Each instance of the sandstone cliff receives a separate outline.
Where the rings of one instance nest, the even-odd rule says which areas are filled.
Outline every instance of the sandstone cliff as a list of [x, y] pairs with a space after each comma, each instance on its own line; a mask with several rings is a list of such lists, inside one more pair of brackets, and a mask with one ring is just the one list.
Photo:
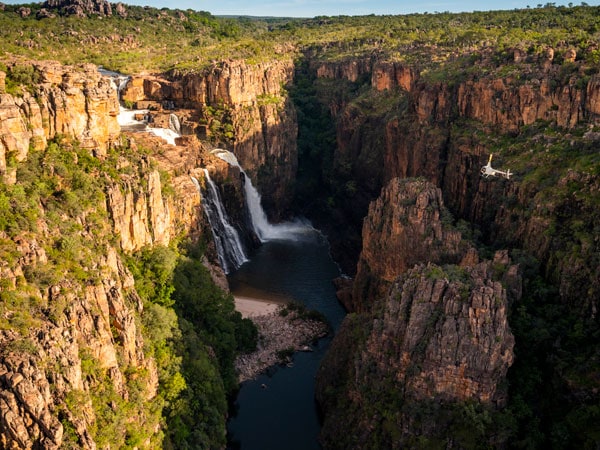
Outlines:
[[[92, 430], [101, 424], [106, 427], [106, 417], [97, 417], [98, 408], [91, 405], [104, 395], [106, 401], [131, 400], [144, 404], [154, 399], [158, 386], [158, 378], [154, 361], [143, 354], [143, 343], [136, 319], [142, 306], [133, 287], [133, 279], [113, 248], [107, 247], [103, 256], [86, 270], [98, 275], [100, 281], [94, 285], [83, 285], [72, 279], [71, 275], [39, 292], [35, 279], [27, 284], [22, 274], [17, 286], [2, 289], [3, 301], [12, 300], [3, 307], [3, 319], [12, 326], [0, 333], [2, 345], [0, 370], [0, 440], [3, 448], [59, 448], [67, 442], [79, 442], [81, 448], [97, 448]], [[42, 271], [45, 265], [45, 257], [32, 257], [15, 267], [18, 273]], [[19, 311], [22, 292], [30, 290], [31, 318]], [[140, 422], [157, 425], [156, 419], [139, 410]], [[144, 388], [133, 391], [132, 379], [139, 378], [144, 380]], [[102, 391], [108, 388], [113, 391], [116, 397]]]
[[[42, 6], [45, 8], [59, 10], [60, 13], [68, 16], [73, 15], [79, 17], [86, 17], [89, 15], [112, 16], [113, 12], [113, 5], [105, 0], [47, 0]], [[127, 15], [126, 11], [122, 3], [117, 3], [115, 6], [116, 12], [119, 16], [124, 17]]]
[[253, 65], [240, 61], [224, 61], [213, 65], [204, 71], [185, 74], [174, 72], [167, 77], [134, 77], [123, 92], [123, 100], [143, 105], [152, 102], [156, 104], [181, 109], [188, 112], [175, 112], [191, 119], [182, 121], [185, 132], [213, 142], [214, 146], [223, 146], [234, 153], [261, 193], [264, 207], [272, 217], [277, 218], [286, 213], [292, 196], [292, 187], [297, 165], [296, 140], [297, 129], [295, 111], [283, 88], [293, 80], [293, 65], [291, 61], [272, 62]]
[[7, 169], [7, 159], [12, 156], [17, 162], [25, 159], [30, 146], [37, 150], [45, 148], [47, 141], [61, 135], [77, 140], [83, 147], [88, 148], [98, 156], [105, 155], [110, 144], [118, 136], [120, 129], [117, 120], [119, 105], [115, 90], [109, 81], [99, 74], [96, 66], [89, 64], [76, 67], [64, 66], [56, 62], [22, 62], [14, 61], [9, 68], [9, 74], [23, 72], [25, 67], [31, 68], [29, 81], [31, 92], [24, 90], [18, 95], [3, 93], [4, 89], [0, 89], [0, 172], [8, 182], [14, 177], [14, 167]]
[[[145, 134], [128, 133], [125, 142], [135, 151], [143, 150], [154, 156], [143, 156], [140, 162], [143, 169], [141, 180], [138, 173], [123, 176], [117, 181], [109, 184], [107, 188], [107, 207], [112, 223], [114, 232], [120, 241], [120, 248], [127, 252], [139, 250], [148, 245], [167, 245], [174, 238], [183, 233], [187, 235], [199, 235], [198, 221], [200, 202], [199, 194], [191, 179], [194, 174], [199, 177], [202, 149], [198, 141], [190, 139], [176, 147], [166, 146], [161, 139]], [[162, 191], [165, 187], [175, 195], [164, 195]], [[169, 186], [163, 186], [166, 180], [168, 176]]]
[[[384, 189], [379, 199], [372, 203], [363, 230], [364, 246], [354, 287], [354, 302], [360, 313], [347, 317], [319, 371], [317, 382], [317, 398], [324, 412], [323, 442], [326, 448], [403, 448], [416, 446], [419, 439], [430, 444], [468, 446], [456, 428], [455, 417], [468, 403], [479, 414], [493, 414], [494, 409], [505, 405], [507, 392], [503, 385], [507, 372], [513, 361], [514, 338], [508, 324], [509, 303], [519, 299], [521, 282], [517, 267], [510, 265], [506, 252], [498, 252], [493, 261], [480, 262], [476, 251], [461, 239], [460, 233], [439, 221], [443, 211], [441, 191], [428, 182], [393, 179]], [[473, 432], [472, 436], [497, 444], [486, 429]]]
[[[133, 276], [124, 262], [123, 254], [151, 246], [167, 245], [175, 238], [183, 236], [198, 240], [204, 227], [199, 194], [190, 177], [213, 160], [198, 141], [190, 137], [179, 139], [179, 146], [166, 146], [161, 139], [142, 133], [119, 136], [117, 95], [109, 80], [100, 77], [95, 67], [74, 68], [36, 62], [33, 66], [40, 85], [32, 85], [36, 98], [24, 91], [21, 96], [2, 94], [0, 125], [5, 181], [0, 187], [2, 218], [0, 225], [1, 278], [0, 299], [0, 448], [62, 448], [69, 446], [92, 449], [129, 440], [144, 448], [155, 448], [162, 440], [161, 423], [162, 399], [156, 403], [160, 370], [150, 349], [144, 304], [135, 289]], [[160, 331], [169, 336], [173, 331], [168, 327]], [[223, 277], [215, 270], [215, 278]]]
[[[375, 305], [373, 313], [350, 317], [344, 323], [320, 369], [317, 380], [317, 397], [325, 415], [321, 440], [326, 448], [412, 448], [426, 444], [445, 447], [452, 444], [467, 449], [478, 440], [495, 446], [504, 444], [494, 439], [491, 422], [485, 422], [485, 428], [476, 428], [477, 415], [492, 417], [495, 408], [505, 404], [507, 392], [503, 386], [507, 371], [513, 361], [514, 339], [507, 322], [509, 304], [506, 291], [501, 282], [494, 280], [498, 265], [488, 261], [470, 267], [417, 265], [396, 280], [386, 297]], [[472, 417], [463, 414], [468, 408], [474, 408]]]
[[[326, 193], [329, 208], [324, 217], [344, 218], [328, 229], [334, 252], [349, 275], [354, 273], [349, 262], [358, 260], [361, 250], [370, 260], [360, 262], [353, 297], [348, 282], [340, 282], [338, 294], [351, 310], [370, 310], [375, 319], [362, 313], [346, 325], [329, 358], [338, 369], [351, 367], [355, 357], [367, 358], [378, 351], [376, 347], [355, 352], [344, 352], [358, 340], [364, 343], [381, 322], [382, 305], [374, 301], [393, 281], [394, 266], [402, 266], [409, 252], [397, 252], [409, 243], [421, 252], [420, 239], [406, 240], [367, 217], [364, 222], [352, 218], [367, 216], [369, 201], [378, 198], [380, 189], [396, 177], [424, 177], [441, 188], [445, 203], [454, 216], [461, 230], [489, 248], [508, 248], [527, 271], [522, 304], [509, 315], [516, 338], [517, 363], [508, 374], [513, 390], [505, 413], [516, 420], [514, 435], [525, 441], [536, 433], [538, 445], [556, 445], [552, 433], [557, 426], [569, 430], [569, 442], [595, 441], [581, 430], [596, 429], [593, 424], [573, 418], [597, 404], [597, 383], [591, 374], [597, 373], [599, 276], [598, 205], [598, 85], [596, 65], [589, 60], [591, 48], [581, 56], [563, 47], [537, 55], [516, 50], [506, 56], [488, 48], [469, 55], [470, 62], [451, 67], [413, 64], [409, 73], [404, 62], [379, 62], [374, 58], [365, 66], [362, 79], [350, 85], [347, 60], [312, 65], [328, 69], [314, 70], [322, 101], [328, 103], [336, 128], [336, 145], [332, 149], [334, 189]], [[377, 425], [363, 424], [366, 429], [402, 434], [408, 429], [421, 429], [425, 436], [439, 436], [437, 429], [425, 424], [427, 415], [435, 417], [439, 407], [424, 402], [409, 411], [419, 419], [396, 422], [394, 416], [407, 418], [399, 403], [369, 416]], [[322, 390], [340, 389], [323, 395], [344, 418], [344, 409], [364, 411], [370, 403], [359, 388], [349, 397], [331, 377], [320, 384]], [[510, 179], [481, 177], [480, 171], [490, 153], [494, 154], [493, 166], [513, 173]], [[435, 438], [429, 442], [404, 441], [406, 446], [446, 445], [453, 440]], [[325, 432], [326, 436], [351, 434], [362, 425], [354, 421], [349, 427]], [[392, 215], [393, 208], [380, 210], [387, 226], [398, 222]], [[366, 391], [374, 376], [353, 382]], [[344, 88], [330, 93], [333, 78]], [[361, 369], [349, 369], [347, 380], [352, 380]], [[461, 421], [438, 419], [444, 427]], [[454, 429], [453, 434], [466, 437], [469, 431]], [[471, 412], [453, 410], [463, 417], [472, 416]], [[530, 373], [541, 373], [541, 379], [529, 379]], [[478, 434], [486, 445], [498, 445], [485, 440], [485, 434]], [[505, 431], [488, 429], [487, 436]], [[435, 250], [430, 250], [433, 260], [439, 257]], [[368, 232], [358, 239], [360, 228]], [[336, 449], [333, 439], [326, 443]]]
[[[487, 243], [501, 242], [512, 247], [523, 248], [545, 263], [546, 276], [561, 287], [563, 302], [581, 305], [580, 314], [594, 318], [599, 305], [592, 299], [600, 282], [590, 253], [599, 250], [593, 235], [595, 213], [589, 214], [597, 197], [591, 157], [599, 136], [591, 130], [598, 121], [599, 88], [598, 75], [586, 76], [586, 61], [579, 60], [561, 64], [548, 55], [522, 58], [494, 67], [491, 57], [483, 52], [459, 73], [448, 71], [449, 80], [441, 81], [416, 66], [375, 58], [357, 63], [370, 78], [371, 93], [353, 99], [328, 97], [337, 128], [332, 180], [340, 180], [340, 186], [352, 181], [353, 190], [337, 195], [332, 217], [344, 217], [351, 229], [335, 227], [330, 228], [335, 254], [342, 254], [342, 261], [357, 259], [362, 245], [356, 235], [363, 223], [353, 218], [366, 216], [369, 202], [377, 197], [382, 186], [395, 177], [425, 177], [441, 188], [448, 207], [456, 217], [474, 223], [482, 232], [482, 240]], [[317, 76], [341, 80], [354, 79], [347, 60], [312, 65]], [[479, 170], [490, 153], [496, 154], [496, 166], [511, 168], [517, 174], [509, 180], [481, 178]], [[580, 222], [582, 239], [553, 231], [556, 224], [576, 229]], [[577, 257], [574, 248], [584, 248], [585, 256]], [[352, 275], [353, 268], [346, 263], [343, 268]], [[474, 69], [476, 64], [486, 68], [482, 73]], [[511, 71], [511, 76], [499, 76], [504, 71]], [[560, 256], [566, 253], [573, 255], [566, 259]], [[564, 166], [568, 158], [572, 167]]]
[[459, 232], [451, 228], [452, 218], [443, 205], [441, 190], [425, 180], [396, 179], [390, 181], [377, 200], [371, 203], [368, 214], [363, 223], [362, 236], [363, 245], [357, 268], [357, 272], [354, 283], [353, 305], [344, 305], [351, 311], [367, 311], [374, 301], [386, 295], [392, 282], [396, 279], [397, 275], [406, 271], [417, 263], [426, 261], [439, 264], [458, 264], [469, 245], [463, 241]]

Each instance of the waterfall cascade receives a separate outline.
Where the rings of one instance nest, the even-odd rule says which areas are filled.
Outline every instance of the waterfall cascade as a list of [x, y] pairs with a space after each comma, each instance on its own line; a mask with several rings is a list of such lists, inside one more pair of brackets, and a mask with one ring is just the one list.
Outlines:
[[[118, 117], [118, 122], [122, 130], [135, 131], [147, 131], [163, 139], [169, 144], [176, 145], [175, 139], [181, 136], [180, 132], [181, 128], [179, 118], [174, 114], [170, 114], [169, 119], [169, 128], [157, 128], [149, 126], [149, 110], [146, 109], [136, 110], [129, 109], [120, 104], [120, 109]], [[99, 68], [99, 72], [110, 79], [118, 93], [119, 102], [121, 99], [121, 92], [127, 85], [131, 77], [129, 76]], [[141, 120], [137, 119], [140, 117], [144, 118]]]
[[180, 135], [181, 133], [181, 125], [178, 116], [175, 114], [171, 113], [169, 117], [169, 128], [176, 133]]
[[201, 189], [200, 184], [196, 178], [191, 177], [198, 190], [203, 201], [203, 208], [210, 224], [211, 230], [217, 251], [220, 264], [225, 273], [229, 273], [242, 265], [247, 259], [243, 245], [238, 232], [235, 227], [231, 225], [228, 215], [223, 205], [218, 189], [206, 169], [203, 168], [206, 185], [206, 190]]
[[253, 230], [261, 242], [279, 239], [293, 239], [300, 234], [304, 233], [308, 229], [312, 230], [313, 228], [308, 221], [303, 221], [299, 220], [292, 222], [285, 222], [278, 224], [270, 224], [261, 203], [261, 197], [252, 183], [251, 179], [245, 172], [234, 154], [228, 150], [220, 149], [215, 149], [210, 152], [233, 166], [238, 167], [244, 176], [244, 186], [246, 201], [252, 222]]

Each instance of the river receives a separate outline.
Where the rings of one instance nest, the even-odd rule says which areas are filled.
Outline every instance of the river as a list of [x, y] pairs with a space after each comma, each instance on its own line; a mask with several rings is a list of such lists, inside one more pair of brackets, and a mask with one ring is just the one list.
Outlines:
[[[243, 383], [231, 408], [228, 426], [228, 448], [246, 450], [274, 450], [284, 448], [288, 450], [308, 450], [321, 448], [317, 439], [320, 426], [314, 395], [315, 376], [320, 362], [331, 341], [331, 336], [319, 341], [314, 347], [314, 352], [294, 354], [292, 367], [279, 366], [254, 380]], [[336, 331], [346, 313], [336, 298], [332, 280], [340, 274], [339, 269], [330, 256], [327, 240], [319, 232], [306, 227], [287, 239], [270, 240], [262, 244], [250, 260], [228, 276], [230, 287], [234, 295], [258, 294], [267, 299], [284, 298], [303, 303], [309, 308], [317, 310], [325, 315]]]

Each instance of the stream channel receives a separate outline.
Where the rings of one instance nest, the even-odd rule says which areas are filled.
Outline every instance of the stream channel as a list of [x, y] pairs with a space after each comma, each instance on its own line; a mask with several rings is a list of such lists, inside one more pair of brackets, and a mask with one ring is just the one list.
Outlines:
[[[321, 448], [317, 439], [320, 428], [319, 418], [314, 397], [315, 376], [319, 365], [331, 341], [331, 335], [318, 341], [313, 352], [299, 352], [294, 355], [292, 367], [280, 366], [271, 369], [254, 380], [244, 382], [230, 410], [230, 418], [228, 424], [228, 450], [274, 450], [284, 448], [288, 450], [308, 450]], [[307, 227], [283, 239], [273, 239], [263, 243], [250, 260], [228, 276], [231, 290], [234, 295], [260, 297], [266, 299], [284, 298], [305, 304], [310, 309], [318, 310], [326, 316], [335, 331], [346, 314], [336, 297], [332, 279], [340, 275], [339, 268], [331, 258], [327, 239], [316, 230]]]

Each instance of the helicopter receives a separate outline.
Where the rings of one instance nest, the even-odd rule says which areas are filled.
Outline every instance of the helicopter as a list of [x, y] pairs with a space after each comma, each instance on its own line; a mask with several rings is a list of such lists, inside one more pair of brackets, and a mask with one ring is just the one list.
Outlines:
[[510, 176], [513, 174], [509, 171], [511, 170], [503, 171], [492, 168], [491, 163], [493, 155], [494, 154], [490, 154], [489, 159], [487, 165], [486, 165], [481, 168], [481, 173], [486, 179], [490, 176], [496, 176], [496, 175], [505, 177], [506, 179], [510, 179]]

